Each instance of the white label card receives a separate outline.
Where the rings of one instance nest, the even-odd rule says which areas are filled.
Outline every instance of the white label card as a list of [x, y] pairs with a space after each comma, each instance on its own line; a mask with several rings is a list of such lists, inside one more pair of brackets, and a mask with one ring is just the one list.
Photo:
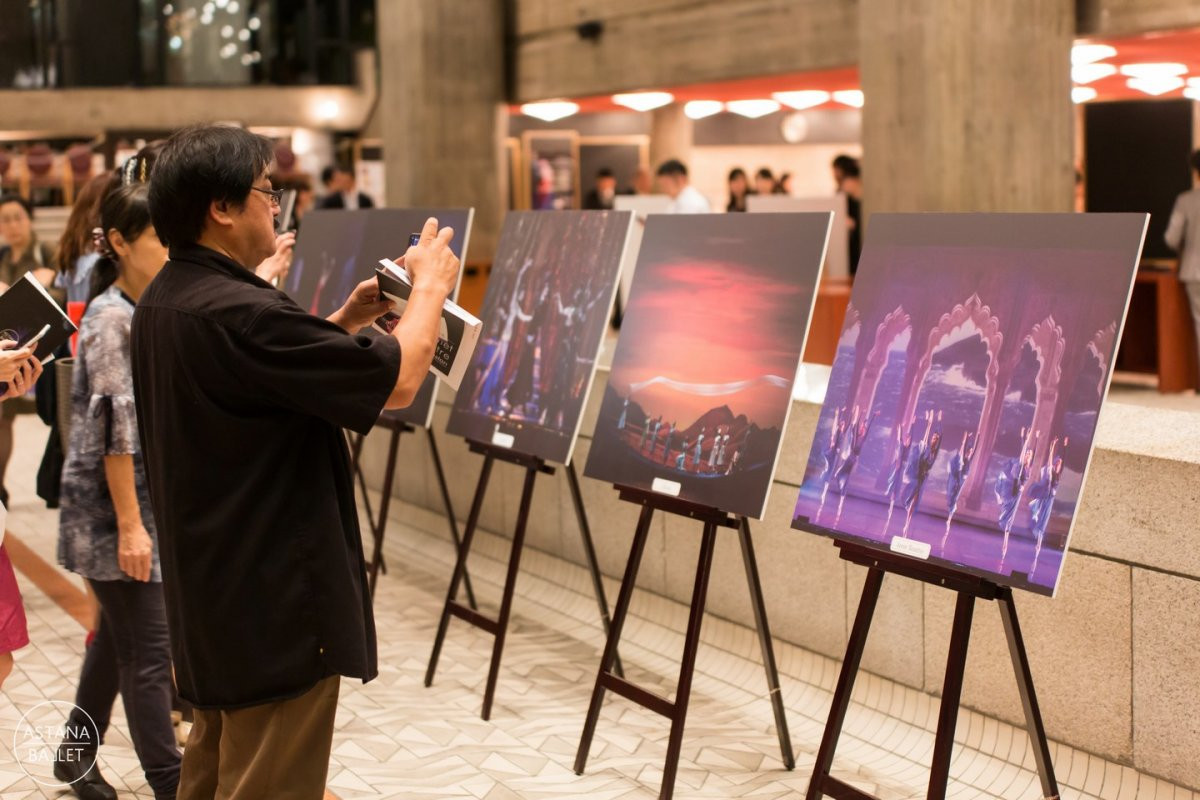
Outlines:
[[678, 497], [682, 488], [679, 482], [669, 480], [661, 478], [655, 478], [652, 483], [652, 491], [674, 497]]
[[896, 537], [892, 539], [890, 546], [891, 551], [925, 560], [929, 558], [931, 550], [930, 544], [911, 539], [900, 537]]
[[515, 436], [511, 434], [507, 434], [500, 431], [496, 430], [493, 435], [491, 443], [495, 446], [511, 449], [515, 442]]

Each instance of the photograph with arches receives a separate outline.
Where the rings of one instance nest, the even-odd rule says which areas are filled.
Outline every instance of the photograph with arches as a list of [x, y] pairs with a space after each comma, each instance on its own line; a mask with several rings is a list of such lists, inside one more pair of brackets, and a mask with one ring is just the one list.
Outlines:
[[1147, 219], [1146, 214], [876, 214], [872, 219], [793, 518], [793, 527], [921, 558], [1006, 585], [1048, 595], [1055, 592], [1137, 270]]
[[[465, 262], [474, 209], [411, 208], [407, 209], [314, 210], [306, 214], [296, 242], [292, 266], [280, 287], [305, 311], [326, 318], [340, 307], [358, 283], [373, 277], [380, 258], [397, 259], [407, 250], [410, 233], [420, 232], [426, 220], [434, 216], [441, 227], [450, 227], [455, 231], [449, 247], [460, 262]], [[383, 417], [421, 427], [430, 427], [436, 399], [437, 378], [430, 374], [424, 381], [413, 402], [407, 408], [384, 412]], [[360, 335], [373, 336], [384, 335], [369, 327]]]
[[791, 405], [792, 392], [815, 299], [832, 217], [830, 213], [782, 213], [774, 214], [653, 215], [647, 218], [633, 282], [584, 474], [620, 486], [677, 497], [694, 504], [760, 520], [763, 515]]
[[482, 308], [483, 332], [456, 395], [447, 430], [472, 441], [500, 446], [555, 463], [569, 463], [612, 309], [619, 276], [635, 216], [629, 211], [514, 211], [506, 215]]

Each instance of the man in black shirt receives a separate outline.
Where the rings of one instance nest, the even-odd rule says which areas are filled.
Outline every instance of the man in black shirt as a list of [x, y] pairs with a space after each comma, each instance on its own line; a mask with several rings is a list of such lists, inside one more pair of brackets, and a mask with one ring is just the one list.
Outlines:
[[375, 634], [343, 427], [366, 434], [384, 408], [400, 408], [412, 401], [432, 361], [442, 303], [454, 286], [459, 264], [447, 246], [453, 232], [431, 219], [403, 260], [414, 281], [413, 297], [392, 336], [356, 335], [391, 304], [377, 296], [374, 279], [359, 284], [343, 307], [326, 320], [309, 315], [252, 271], [274, 248], [273, 219], [280, 209], [267, 174], [273, 151], [268, 140], [234, 127], [187, 128], [171, 137], [157, 161], [149, 193], [154, 228], [170, 249], [168, 263], [140, 299], [131, 331], [132, 363], [145, 465], [158, 531], [172, 649], [180, 694], [198, 708], [183, 764], [178, 798], [323, 798], [340, 675], [369, 680], [377, 675]]

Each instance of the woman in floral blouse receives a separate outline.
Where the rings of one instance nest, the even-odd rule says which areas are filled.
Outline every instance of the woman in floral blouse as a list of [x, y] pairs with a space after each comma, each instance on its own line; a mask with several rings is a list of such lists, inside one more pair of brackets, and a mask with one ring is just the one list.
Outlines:
[[96, 749], [108, 725], [114, 662], [135, 749], [156, 799], [175, 798], [180, 766], [171, 719], [172, 680], [165, 611], [153, 518], [140, 451], [128, 339], [136, 300], [165, 263], [167, 253], [150, 222], [146, 184], [114, 188], [102, 202], [95, 244], [101, 257], [93, 271], [93, 297], [82, 320], [72, 388], [70, 441], [62, 482], [59, 563], [87, 579], [101, 605], [101, 618], [95, 640], [85, 656], [75, 703], [80, 709], [68, 723], [68, 730], [88, 731], [87, 741], [67, 742], [62, 747], [77, 751], [56, 762], [56, 776], [72, 784], [79, 796], [116, 797], [93, 766]]

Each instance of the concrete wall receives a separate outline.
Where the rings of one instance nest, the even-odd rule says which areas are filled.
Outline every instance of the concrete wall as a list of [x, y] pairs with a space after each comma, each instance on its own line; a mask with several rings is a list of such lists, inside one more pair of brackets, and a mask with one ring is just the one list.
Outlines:
[[1120, 36], [1158, 30], [1180, 29], [1200, 26], [1200, 5], [1192, 0], [1077, 0], [1078, 34], [1090, 36]]
[[[1200, 788], [1200, 676], [1193, 659], [1200, 645], [1200, 550], [1193, 544], [1200, 511], [1200, 416], [1110, 404], [1103, 413], [1096, 448], [1057, 599], [1021, 594], [1017, 602], [1050, 738], [1191, 787]], [[866, 570], [839, 560], [833, 543], [788, 527], [820, 408], [816, 402], [795, 403], [765, 521], [753, 525], [771, 625], [777, 637], [834, 658], [842, 657]], [[941, 690], [954, 597], [943, 589], [887, 577], [863, 666], [868, 670], [933, 694]], [[965, 705], [1020, 725], [1023, 719], [997, 610], [983, 603], [976, 612], [964, 694]], [[685, 603], [690, 600], [700, 526], [658, 516], [654, 520], [638, 586]], [[528, 535], [529, 546], [583, 564], [570, 496], [560, 469], [557, 476], [538, 481]], [[611, 486], [583, 478], [583, 489], [603, 572], [620, 580], [636, 521], [636, 506], [620, 502]], [[720, 536], [708, 605], [711, 614], [752, 626], [739, 549], [734, 536]], [[458, 517], [466, 517], [482, 458], [469, 452], [463, 441], [444, 433], [451, 397], [443, 391], [434, 422]], [[402, 443], [396, 495], [406, 501], [441, 511], [424, 436], [410, 436]], [[484, 528], [512, 535], [522, 474], [509, 464], [497, 464], [482, 518]], [[599, 373], [576, 452], [580, 471], [586, 459], [605, 372]], [[385, 452], [383, 437], [373, 434], [365, 452], [366, 473], [378, 480]]]

